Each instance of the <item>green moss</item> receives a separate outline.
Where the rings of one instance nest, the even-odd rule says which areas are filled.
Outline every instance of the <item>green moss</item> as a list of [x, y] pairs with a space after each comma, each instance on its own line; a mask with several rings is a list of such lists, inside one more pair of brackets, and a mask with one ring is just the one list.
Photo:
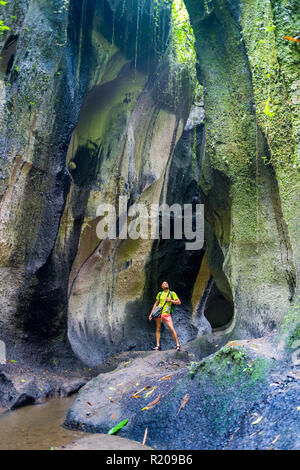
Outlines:
[[235, 243], [243, 246], [255, 241], [257, 232], [256, 217], [256, 198], [255, 169], [253, 165], [256, 155], [256, 126], [251, 104], [252, 91], [250, 78], [247, 68], [246, 58], [240, 42], [240, 33], [223, 1], [214, 1], [214, 11], [209, 21], [200, 22], [194, 26], [201, 76], [206, 89], [205, 98], [206, 124], [206, 150], [202, 163], [202, 171], [200, 184], [203, 191], [207, 193], [212, 189], [214, 181], [214, 170], [226, 175], [231, 184], [232, 214], [232, 222], [234, 226], [227, 228], [226, 239], [224, 238], [223, 227], [219, 230], [216, 226], [223, 215], [220, 214], [220, 207], [212, 207], [211, 213], [217, 212], [218, 216], [211, 222], [216, 230], [217, 236], [222, 247], [229, 245], [229, 236], [233, 234]]
[[[87, 99], [87, 105], [83, 107], [79, 119], [77, 130], [79, 145], [85, 145], [87, 142], [96, 143], [108, 140], [107, 146], [112, 146], [111, 137], [114, 132], [119, 133], [126, 125], [127, 118], [129, 117], [137, 98], [141, 92], [146, 81], [147, 77], [131, 69], [129, 67], [125, 74], [120, 73], [116, 79], [99, 87], [95, 88]], [[117, 149], [119, 147], [120, 139], [115, 139]], [[124, 97], [128, 96], [127, 102], [124, 104]]]
[[203, 360], [199, 363], [194, 362], [190, 364], [190, 372], [184, 381], [177, 386], [177, 390], [190, 388], [189, 380], [193, 380], [194, 385], [196, 385], [202, 398], [201, 403], [201, 411], [208, 421], [214, 423], [216, 434], [224, 436], [232, 429], [245, 413], [248, 412], [267, 387], [267, 379], [271, 370], [274, 366], [276, 362], [264, 357], [252, 357], [248, 351], [241, 346], [227, 346], [222, 348], [215, 354]]
[[126, 240], [122, 241], [118, 250], [117, 255], [117, 263], [118, 267], [120, 267], [127, 261], [128, 261], [134, 257], [139, 248], [141, 243], [142, 243], [142, 239], [132, 240], [134, 239], [128, 238]]
[[294, 342], [300, 340], [300, 296], [295, 301], [290, 307], [288, 311], [284, 317], [280, 325], [277, 340], [278, 343], [283, 340], [289, 352], [294, 347], [292, 346]]
[[259, 357], [255, 359], [249, 356], [249, 355], [243, 347], [236, 347], [224, 346], [213, 356], [198, 363], [194, 362], [190, 363], [190, 376], [193, 377], [199, 372], [202, 377], [208, 376], [213, 376], [217, 384], [221, 387], [230, 386], [238, 381], [241, 385], [242, 382], [251, 387], [258, 381], [264, 382], [272, 362], [266, 358]]
[[294, 305], [291, 305], [283, 319], [280, 325], [280, 332], [284, 333], [288, 332], [292, 324], [293, 325], [298, 319], [299, 321], [300, 313], [300, 297], [296, 298], [293, 304]]
[[196, 53], [194, 45], [195, 41], [193, 30], [190, 24], [190, 19], [183, 0], [172, 0], [171, 31], [171, 41], [170, 48], [173, 60], [171, 58], [171, 67], [175, 65], [176, 68], [181, 67], [184, 69], [188, 70], [190, 76], [196, 88], [197, 83], [196, 68]]
[[291, 348], [293, 347], [293, 343], [296, 341], [300, 340], [300, 323], [298, 323], [298, 324], [292, 331], [289, 336], [288, 341], [288, 347]]
[[[194, 0], [186, 0], [194, 29], [199, 65], [199, 75], [205, 88], [206, 136], [206, 147], [202, 162], [200, 186], [207, 199], [205, 203], [206, 215], [224, 254], [223, 270], [228, 277], [233, 293], [236, 315], [235, 334], [244, 334], [249, 324], [252, 332], [259, 327], [261, 335], [265, 330], [265, 323], [273, 325], [279, 321], [286, 305], [294, 293], [295, 268], [293, 257], [296, 253], [299, 236], [299, 217], [296, 213], [299, 202], [299, 179], [295, 167], [295, 118], [289, 102], [291, 98], [281, 66], [282, 37], [277, 34], [282, 6], [277, 2], [251, 0], [229, 2], [224, 0], [212, 0], [209, 6], [210, 13], [198, 15], [202, 7]], [[222, 190], [216, 176], [221, 173], [229, 180], [230, 194], [225, 198], [227, 205], [218, 199], [218, 195]], [[259, 315], [264, 310], [264, 323], [259, 317], [256, 323], [253, 315]], [[295, 73], [290, 84], [295, 87]], [[275, 296], [280, 288], [281, 298]], [[239, 26], [238, 21], [242, 22], [242, 32]], [[278, 11], [273, 13], [277, 3]]]
[[[299, 174], [297, 170], [300, 166], [300, 154], [297, 158], [297, 139], [299, 144], [299, 135], [300, 123], [298, 114], [292, 100], [292, 88], [296, 79], [298, 66], [293, 55], [293, 60], [287, 50], [292, 48], [283, 38], [290, 27], [283, 18], [287, 13], [283, 5], [279, 6], [277, 1], [272, 3], [268, 0], [258, 2], [254, 0], [242, 1], [242, 34], [247, 50], [252, 76], [257, 121], [266, 138], [270, 154], [267, 162], [272, 164], [276, 172], [283, 209], [287, 220], [293, 220], [297, 205], [297, 194], [299, 190]], [[282, 72], [285, 67], [288, 73]], [[292, 186], [295, 191], [290, 191]]]

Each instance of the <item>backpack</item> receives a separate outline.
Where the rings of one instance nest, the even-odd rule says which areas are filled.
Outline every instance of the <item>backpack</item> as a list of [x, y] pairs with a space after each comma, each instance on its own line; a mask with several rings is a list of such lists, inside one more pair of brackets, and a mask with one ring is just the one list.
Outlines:
[[[173, 312], [174, 306], [174, 304], [171, 305], [170, 314], [174, 313]], [[173, 298], [172, 291], [169, 291], [170, 298], [173, 300]], [[164, 292], [161, 292], [163, 291], [159, 292], [159, 302], [160, 300], [161, 294]]]

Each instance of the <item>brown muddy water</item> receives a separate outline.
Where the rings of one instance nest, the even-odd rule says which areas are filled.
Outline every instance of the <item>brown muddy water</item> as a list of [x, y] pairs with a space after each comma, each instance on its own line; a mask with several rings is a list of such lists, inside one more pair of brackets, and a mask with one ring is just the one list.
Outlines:
[[30, 405], [11, 411], [6, 412], [0, 416], [0, 450], [48, 450], [53, 447], [58, 447], [66, 445], [72, 441], [86, 435], [86, 433], [66, 429], [62, 427], [67, 411], [74, 402], [76, 395], [65, 398], [53, 398], [41, 404], [35, 405]]

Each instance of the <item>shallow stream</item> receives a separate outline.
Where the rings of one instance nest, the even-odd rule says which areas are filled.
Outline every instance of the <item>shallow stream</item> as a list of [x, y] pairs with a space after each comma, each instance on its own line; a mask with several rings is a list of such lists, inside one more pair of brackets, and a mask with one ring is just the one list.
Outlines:
[[76, 397], [76, 394], [66, 398], [53, 398], [41, 404], [35, 405], [29, 405], [12, 411], [8, 411], [0, 415], [0, 450], [48, 450], [53, 447], [59, 447], [65, 445], [74, 440], [86, 435], [86, 433], [66, 429], [62, 426], [68, 409], [69, 409]]

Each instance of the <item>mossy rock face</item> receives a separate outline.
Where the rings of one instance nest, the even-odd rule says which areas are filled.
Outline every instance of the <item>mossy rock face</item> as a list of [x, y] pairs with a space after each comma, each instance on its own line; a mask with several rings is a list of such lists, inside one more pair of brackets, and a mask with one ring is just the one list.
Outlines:
[[[71, 172], [72, 181], [54, 252], [55, 258], [68, 257], [71, 268], [68, 309], [68, 337], [76, 354], [89, 365], [95, 365], [111, 354], [134, 347], [139, 348], [150, 347], [153, 341], [153, 325], [147, 320], [160, 285], [156, 277], [148, 273], [147, 266], [153, 255], [153, 240], [115, 240], [111, 244], [106, 240], [97, 239], [94, 231], [98, 221], [95, 215], [100, 203], [109, 203], [118, 208], [120, 195], [126, 200], [126, 204], [143, 203], [149, 208], [150, 204], [164, 200], [169, 182], [169, 165], [189, 112], [192, 94], [190, 78], [183, 76], [178, 86], [178, 97], [170, 87], [168, 58], [157, 64], [151, 53], [147, 58], [138, 56], [136, 61], [125, 61], [118, 69], [112, 57], [107, 61], [98, 82], [88, 94], [81, 108], [77, 126], [73, 133], [67, 154], [67, 162], [74, 162], [76, 166]], [[181, 311], [182, 321], [178, 323], [185, 341], [195, 336], [197, 331]], [[170, 271], [174, 269], [170, 254], [166, 264]], [[173, 343], [171, 336], [166, 335], [168, 345]], [[148, 39], [148, 48], [152, 47], [152, 38]], [[151, 292], [149, 287], [153, 280], [155, 284]], [[190, 154], [186, 165], [190, 165]], [[113, 65], [114, 77], [110, 69]], [[151, 65], [147, 68], [144, 61]], [[149, 10], [140, 10], [146, 14]]]
[[11, 346], [17, 350], [23, 337], [31, 337], [32, 341], [47, 341], [46, 329], [51, 337], [62, 337], [64, 328], [61, 312], [56, 311], [51, 315], [47, 315], [48, 310], [43, 295], [37, 302], [36, 290], [47, 292], [48, 298], [59, 289], [56, 281], [45, 282], [45, 273], [42, 269], [53, 248], [69, 183], [69, 175], [64, 164], [62, 143], [67, 137], [68, 131], [65, 123], [71, 121], [72, 110], [70, 89], [65, 93], [65, 82], [57, 72], [65, 47], [61, 46], [67, 27], [67, 14], [57, 15], [47, 2], [41, 1], [38, 9], [35, 2], [25, 2], [20, 6], [19, 2], [9, 2], [4, 9], [11, 21], [7, 23], [11, 29], [2, 38], [4, 47], [11, 36], [16, 37], [17, 42], [12, 68], [2, 69], [0, 78], [5, 87], [5, 103], [1, 124], [1, 157], [2, 174], [0, 191], [1, 195], [1, 283], [5, 283], [5, 291], [1, 299], [3, 335], [10, 351]]
[[[71, 271], [71, 285], [81, 264], [91, 255], [99, 242], [88, 225], [97, 226], [95, 210], [101, 201], [114, 202], [118, 194], [139, 194], [162, 176], [173, 139], [177, 140], [188, 112], [189, 98], [171, 111], [168, 103], [156, 103], [161, 91], [152, 80], [146, 94], [147, 109], [152, 111], [142, 120], [143, 109], [138, 109], [137, 103], [147, 80], [157, 65], [157, 60], [166, 50], [166, 36], [162, 37], [161, 32], [168, 35], [170, 8], [165, 4], [154, 11], [160, 27], [153, 23], [154, 5], [152, 1], [142, 1], [137, 11], [135, 2], [117, 2], [89, 0], [85, 2], [66, 2], [61, 9], [43, 1], [38, 4], [34, 0], [21, 3], [12, 1], [4, 8], [6, 24], [10, 27], [0, 38], [4, 47], [14, 38], [16, 48], [7, 49], [1, 65], [0, 109], [1, 139], [0, 159], [2, 163], [0, 185], [2, 219], [0, 252], [2, 288], [1, 312], [3, 321], [1, 335], [5, 336], [9, 355], [10, 346], [21, 351], [24, 347], [21, 337], [27, 337], [47, 350], [48, 332], [52, 339], [66, 341], [69, 275]], [[84, 115], [83, 103], [92, 98], [99, 88], [104, 92], [101, 110], [94, 101], [96, 111], [91, 118]], [[138, 128], [141, 135], [134, 162], [132, 136], [126, 127], [131, 116], [130, 126]], [[131, 290], [141, 292], [143, 287], [142, 274]], [[158, 85], [164, 87], [167, 81], [166, 75]], [[20, 346], [15, 346], [15, 337], [20, 339]], [[79, 126], [71, 138], [77, 122]], [[160, 162], [160, 153], [165, 156]], [[158, 137], [165, 133], [165, 138]]]
[[[287, 350], [276, 346], [295, 319], [295, 313], [291, 310], [279, 330], [260, 339], [229, 341], [216, 352], [197, 362], [190, 352], [190, 344], [179, 353], [164, 351], [143, 353], [139, 352], [131, 352], [117, 356], [114, 360], [117, 369], [94, 379], [83, 388], [67, 414], [65, 425], [75, 429], [90, 432], [107, 432], [113, 425], [111, 410], [120, 420], [127, 419], [127, 423], [120, 431], [121, 436], [141, 441], [147, 428], [147, 443], [155, 449], [208, 450], [235, 449], [297, 449], [299, 444], [297, 397], [299, 393], [299, 378]], [[110, 388], [112, 408], [105, 406], [105, 391]], [[91, 414], [89, 402], [93, 403], [94, 412]]]
[[[74, 261], [71, 277], [68, 320], [69, 329], [68, 335], [74, 351], [86, 362], [92, 365], [97, 363], [113, 353], [132, 347], [141, 348], [150, 347], [153, 341], [153, 325], [147, 320], [160, 284], [157, 280], [164, 268], [168, 269], [170, 278], [174, 268], [171, 256], [161, 263], [161, 269], [158, 274], [147, 270], [154, 258], [153, 249], [153, 240], [132, 239], [116, 240], [111, 244], [106, 240], [90, 245], [91, 232], [88, 231], [80, 237], [77, 255]], [[123, 141], [120, 145], [120, 154], [114, 161], [114, 167], [118, 162], [123, 184], [119, 185], [121, 178], [109, 178], [104, 165], [100, 161], [99, 174], [103, 179], [103, 188], [97, 191], [96, 186], [90, 193], [86, 202], [87, 212], [103, 200], [103, 193], [109, 197], [112, 204], [120, 194], [127, 199], [129, 192], [136, 189], [137, 202], [149, 205], [149, 201], [159, 203], [164, 188], [168, 183], [168, 171], [166, 167], [172, 150], [172, 139], [178, 140], [182, 126], [175, 116], [157, 108], [146, 86], [138, 101], [132, 104], [133, 110], [126, 124]], [[196, 329], [191, 327], [189, 319], [181, 312], [181, 325], [178, 321], [178, 332], [185, 341], [195, 336]], [[70, 206], [79, 208], [76, 200], [80, 194], [74, 184]], [[162, 339], [165, 345], [172, 344], [172, 338], [163, 332]], [[143, 177], [143, 172], [152, 174], [152, 182]], [[128, 142], [131, 138], [135, 142], [134, 153]], [[128, 174], [128, 162], [132, 162], [133, 173]], [[85, 222], [94, 226], [94, 221], [87, 218]], [[64, 230], [63, 226], [59, 239], [63, 240]], [[151, 136], [151, 141], [145, 141], [145, 136]], [[93, 247], [91, 252], [86, 251], [88, 246]], [[171, 290], [178, 290], [173, 284]], [[108, 133], [107, 141], [112, 138]], [[115, 145], [114, 139], [109, 146]], [[179, 278], [176, 286], [181, 284]]]
[[[296, 108], [287, 103], [288, 97], [284, 89], [286, 76], [277, 62], [282, 60], [283, 67], [291, 72], [291, 77], [287, 79], [292, 87], [295, 79], [295, 64], [299, 62], [298, 55], [287, 42], [282, 43], [282, 31], [287, 25], [282, 21], [287, 7], [289, 16], [294, 8], [294, 3], [289, 7], [278, 2], [252, 2], [216, 0], [206, 3], [206, 15], [196, 15], [196, 1], [187, 0], [186, 4], [194, 27], [199, 65], [199, 79], [205, 88], [206, 148], [202, 163], [199, 183], [204, 196], [207, 218], [216, 236], [224, 257], [223, 270], [231, 287], [235, 308], [235, 333], [244, 337], [251, 335], [259, 336], [278, 325], [299, 287], [297, 276], [299, 272], [299, 177], [295, 163], [295, 154], [297, 117], [292, 118]], [[276, 104], [276, 111], [268, 109], [268, 91]], [[219, 175], [227, 181], [228, 193], [224, 194], [225, 185], [221, 183]], [[268, 48], [260, 41], [267, 41]]]
[[285, 317], [281, 323], [276, 343], [276, 347], [280, 350], [284, 351], [288, 356], [291, 362], [293, 367], [297, 368], [300, 364], [300, 324], [299, 320], [300, 306], [300, 300], [298, 296], [292, 305], [286, 313]]
[[[284, 223], [288, 224], [288, 233], [294, 254], [295, 266], [299, 277], [299, 196], [300, 192], [299, 179], [299, 161], [300, 155], [298, 98], [299, 90], [299, 47], [287, 38], [286, 27], [288, 23], [290, 36], [296, 35], [297, 23], [299, 19], [299, 9], [296, 2], [273, 2], [267, 1], [254, 6], [254, 2], [241, 2], [241, 23], [250, 66], [252, 72], [253, 90], [256, 106], [257, 121], [265, 136], [268, 144], [268, 151], [263, 158], [267, 165], [272, 165], [274, 169], [274, 176], [278, 183], [278, 190]], [[300, 285], [296, 285], [297, 293]]]
[[[213, 355], [199, 363], [191, 362], [187, 369], [176, 375], [172, 374], [168, 383], [169, 389], [164, 391], [159, 381], [156, 382], [158, 390], [152, 399], [157, 395], [161, 395], [159, 403], [148, 411], [136, 412], [134, 418], [130, 418], [122, 433], [126, 437], [140, 440], [145, 428], [148, 427], [149, 444], [153, 447], [159, 449], [206, 449], [217, 450], [225, 448], [231, 436], [241, 425], [245, 416], [254, 408], [257, 403], [262, 401], [269, 391], [268, 382], [271, 373], [275, 366], [275, 362], [268, 358], [253, 355], [242, 346], [225, 346], [217, 354]], [[128, 413], [132, 412], [133, 404], [127, 399]], [[122, 411], [125, 413], [124, 402]]]

